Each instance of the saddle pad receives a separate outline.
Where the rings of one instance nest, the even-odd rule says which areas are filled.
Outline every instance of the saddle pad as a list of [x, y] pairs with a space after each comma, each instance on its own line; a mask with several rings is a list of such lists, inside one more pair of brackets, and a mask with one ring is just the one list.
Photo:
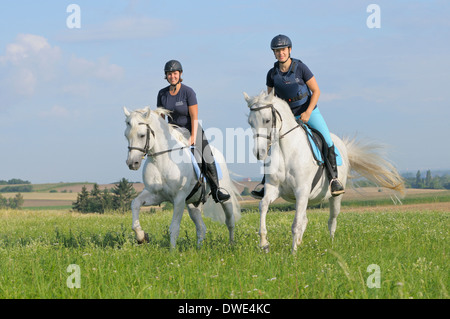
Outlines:
[[[201, 171], [201, 170], [197, 161], [195, 158], [194, 154], [191, 152], [189, 152], [191, 156], [191, 160], [194, 168], [194, 170], [198, 179], [202, 176]], [[215, 160], [215, 164], [218, 176], [219, 182], [222, 178], [222, 173], [220, 165]], [[195, 147], [191, 146], [191, 149]]]
[[[315, 159], [320, 165], [324, 163], [323, 156], [321, 150], [319, 149], [312, 136], [313, 134], [309, 126], [307, 125], [303, 125], [303, 128], [306, 130], [309, 143]], [[335, 147], [336, 161], [336, 165], [341, 167], [342, 163], [342, 158], [339, 151], [337, 147]], [[321, 142], [325, 145], [327, 143], [324, 141]]]

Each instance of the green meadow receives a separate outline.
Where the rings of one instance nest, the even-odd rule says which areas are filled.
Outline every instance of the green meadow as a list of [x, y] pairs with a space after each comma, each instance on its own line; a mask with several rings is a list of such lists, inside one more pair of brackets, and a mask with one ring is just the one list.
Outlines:
[[131, 227], [131, 214], [81, 214], [60, 210], [0, 210], [0, 298], [88, 298], [92, 298], [213, 299], [287, 299], [310, 298], [318, 299], [357, 298], [367, 299], [380, 298], [448, 299], [449, 279], [449, 213], [430, 209], [412, 210], [399, 210], [392, 207], [375, 211], [348, 210], [339, 215], [336, 235], [333, 241], [329, 237], [327, 227], [328, 211], [324, 209], [308, 210], [309, 223], [297, 255], [291, 255], [291, 228], [294, 212], [270, 211], [267, 220], [271, 250], [266, 254], [258, 248], [259, 212], [255, 209], [246, 209], [237, 225], [234, 245], [229, 244], [227, 227], [204, 218], [209, 232], [202, 247], [197, 247], [194, 224], [185, 213], [177, 247], [170, 250], [168, 229], [171, 218], [170, 211], [142, 212], [140, 220], [144, 230], [150, 234], [150, 244], [137, 245]]

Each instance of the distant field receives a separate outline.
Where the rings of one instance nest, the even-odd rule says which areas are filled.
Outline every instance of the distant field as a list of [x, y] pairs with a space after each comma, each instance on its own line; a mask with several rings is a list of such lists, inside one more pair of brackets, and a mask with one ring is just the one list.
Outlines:
[[[93, 183], [56, 183], [52, 184], [33, 184], [34, 192], [28, 193], [21, 193], [24, 198], [24, 208], [35, 209], [40, 209], [44, 208], [53, 209], [70, 209], [78, 194], [84, 185], [89, 192], [93, 187]], [[381, 190], [375, 186], [355, 189], [348, 188], [343, 198], [343, 210], [348, 206], [368, 206], [393, 205], [390, 191], [385, 189]], [[413, 204], [419, 204], [445, 202], [450, 203], [450, 190], [418, 189], [407, 189], [403, 202], [408, 205]], [[242, 196], [240, 200], [243, 207], [250, 206], [256, 206], [259, 202], [250, 196]], [[239, 192], [243, 191], [244, 187], [248, 187], [251, 191], [257, 184], [257, 182], [240, 182], [236, 185]], [[134, 187], [138, 193], [142, 191], [145, 186], [141, 183], [134, 183]], [[105, 188], [112, 189], [115, 185], [113, 184], [98, 185], [101, 190]], [[5, 198], [14, 197], [17, 193], [0, 193]], [[278, 199], [275, 203], [281, 204], [286, 203], [283, 199]], [[444, 208], [450, 211], [450, 207], [446, 207], [443, 203]]]

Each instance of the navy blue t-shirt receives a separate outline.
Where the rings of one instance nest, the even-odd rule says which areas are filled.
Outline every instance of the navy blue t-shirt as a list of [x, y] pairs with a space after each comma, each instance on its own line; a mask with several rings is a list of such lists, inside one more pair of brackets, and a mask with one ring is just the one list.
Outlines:
[[[306, 82], [310, 80], [314, 75], [310, 70], [303, 62], [299, 61], [296, 69], [295, 76], [296, 80], [299, 85], [306, 85]], [[266, 79], [266, 85], [275, 89], [275, 94], [283, 99], [291, 98], [294, 96], [279, 96], [279, 93], [283, 91], [282, 89], [275, 87], [273, 76], [274, 74], [274, 69], [278, 67], [278, 63], [275, 63], [275, 66], [268, 71]], [[310, 101], [309, 97], [306, 102], [301, 105], [294, 108], [292, 110], [295, 116], [297, 116], [304, 112], [308, 108]], [[280, 72], [282, 76], [286, 76], [288, 72], [284, 73]]]
[[172, 111], [171, 116], [168, 120], [170, 124], [174, 124], [180, 127], [187, 128], [191, 133], [191, 118], [189, 112], [189, 108], [190, 106], [198, 104], [197, 101], [196, 95], [193, 89], [181, 83], [181, 87], [176, 96], [172, 96], [169, 91], [170, 85], [160, 90], [157, 97], [157, 107], [161, 107], [166, 109]]

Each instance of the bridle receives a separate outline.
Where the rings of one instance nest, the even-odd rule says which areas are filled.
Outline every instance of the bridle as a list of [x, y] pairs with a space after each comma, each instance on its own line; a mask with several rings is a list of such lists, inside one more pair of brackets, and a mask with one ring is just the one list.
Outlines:
[[146, 136], [146, 142], [144, 148], [141, 148], [132, 146], [128, 146], [129, 151], [133, 150], [137, 150], [142, 152], [146, 155], [148, 155], [149, 150], [150, 146], [150, 134], [152, 134], [155, 139], [155, 136], [154, 131], [150, 128], [149, 124], [145, 123], [138, 123], [138, 125], [146, 125], [147, 129]]
[[[281, 125], [279, 131], [280, 132], [281, 132], [283, 125], [283, 121], [281, 116], [278, 110], [276, 110], [272, 103], [264, 106], [252, 108], [250, 106], [250, 111], [259, 111], [265, 109], [270, 108], [272, 112], [272, 130], [271, 130], [269, 135], [256, 133], [253, 137], [256, 138], [261, 137], [265, 138], [269, 140], [269, 143], [268, 147], [270, 147], [272, 143], [272, 132], [276, 129], [276, 125], [277, 115], [276, 117], [277, 113], [280, 119], [281, 123]], [[283, 138], [289, 133], [297, 128], [301, 126], [301, 124], [298, 124], [298, 125], [294, 127], [285, 133], [280, 136], [279, 139]]]
[[147, 129], [146, 134], [146, 142], [144, 148], [141, 148], [132, 146], [128, 146], [129, 151], [133, 150], [137, 150], [143, 153], [144, 153], [143, 158], [145, 158], [145, 156], [155, 157], [163, 154], [182, 149], [187, 148], [187, 146], [171, 149], [159, 152], [153, 153], [149, 153], [150, 149], [150, 135], [152, 135], [154, 139], [155, 138], [155, 134], [153, 130], [151, 129], [149, 124], [145, 123], [138, 123], [138, 125], [146, 125]]

